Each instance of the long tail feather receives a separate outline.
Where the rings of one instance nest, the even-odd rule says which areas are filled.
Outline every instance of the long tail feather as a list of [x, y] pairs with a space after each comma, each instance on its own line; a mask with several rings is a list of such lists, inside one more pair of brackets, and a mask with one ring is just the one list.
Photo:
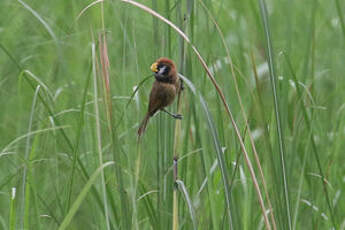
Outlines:
[[151, 115], [147, 114], [141, 123], [138, 130], [138, 135], [139, 137], [144, 133], [148, 122], [150, 118], [150, 116]]

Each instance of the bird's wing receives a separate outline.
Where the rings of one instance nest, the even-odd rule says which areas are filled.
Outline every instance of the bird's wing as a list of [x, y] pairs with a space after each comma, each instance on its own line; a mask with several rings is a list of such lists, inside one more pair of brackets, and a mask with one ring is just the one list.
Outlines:
[[171, 104], [173, 101], [175, 97], [176, 93], [176, 89], [175, 85], [167, 83], [163, 83], [156, 81], [155, 82], [152, 88], [150, 96], [149, 108], [149, 112], [151, 116], [153, 115], [159, 110]]
[[154, 83], [150, 94], [149, 107], [148, 111], [151, 117], [152, 116], [159, 110], [162, 106], [162, 99], [160, 85], [157, 81], [155, 82]]

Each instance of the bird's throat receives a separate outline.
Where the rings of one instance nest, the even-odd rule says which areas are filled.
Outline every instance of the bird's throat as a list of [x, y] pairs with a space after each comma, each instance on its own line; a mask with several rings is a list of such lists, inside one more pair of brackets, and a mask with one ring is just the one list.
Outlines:
[[157, 73], [154, 74], [156, 80], [160, 82], [169, 83], [173, 84], [174, 82], [173, 83], [173, 78], [171, 76], [167, 76], [161, 75]]

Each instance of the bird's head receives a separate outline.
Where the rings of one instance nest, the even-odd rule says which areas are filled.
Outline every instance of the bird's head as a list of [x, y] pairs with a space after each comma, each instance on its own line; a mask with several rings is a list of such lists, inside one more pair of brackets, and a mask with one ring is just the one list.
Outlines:
[[173, 82], [175, 81], [176, 77], [176, 69], [175, 65], [173, 61], [167, 58], [159, 58], [158, 60], [151, 65], [151, 69], [154, 73], [154, 75], [157, 81], [174, 83]]

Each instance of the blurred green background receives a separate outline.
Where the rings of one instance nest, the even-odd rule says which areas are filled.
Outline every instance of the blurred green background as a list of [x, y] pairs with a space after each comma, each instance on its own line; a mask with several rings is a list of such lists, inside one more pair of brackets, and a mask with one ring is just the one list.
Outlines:
[[[170, 229], [174, 226], [183, 229], [345, 229], [345, 83], [344, 79], [345, 67], [345, 3], [339, 0], [324, 1], [250, 0], [164, 0], [138, 1], [169, 20], [183, 31], [200, 53], [219, 86], [232, 113], [241, 137], [237, 136], [222, 100], [193, 49], [179, 34], [160, 19], [130, 3], [118, 1], [84, 1], [0, 0], [0, 229]], [[161, 55], [175, 60], [181, 74], [190, 80], [180, 97], [180, 103], [168, 107], [171, 112], [180, 111], [184, 117], [180, 124], [163, 112], [151, 119], [144, 137], [138, 142], [137, 129], [146, 112], [149, 94], [154, 77], [142, 83], [137, 94], [133, 97], [133, 91], [145, 77], [151, 75], [150, 66]], [[265, 224], [257, 190], [253, 183], [253, 174], [258, 181], [269, 223]], [[173, 155], [178, 155], [178, 182], [174, 184], [173, 171]], [[254, 172], [251, 176], [239, 139], [243, 141]], [[177, 194], [176, 209], [173, 213], [174, 194]], [[258, 156], [256, 161], [251, 138]], [[262, 178], [257, 159], [261, 162]], [[228, 47], [232, 62], [226, 52]]]

